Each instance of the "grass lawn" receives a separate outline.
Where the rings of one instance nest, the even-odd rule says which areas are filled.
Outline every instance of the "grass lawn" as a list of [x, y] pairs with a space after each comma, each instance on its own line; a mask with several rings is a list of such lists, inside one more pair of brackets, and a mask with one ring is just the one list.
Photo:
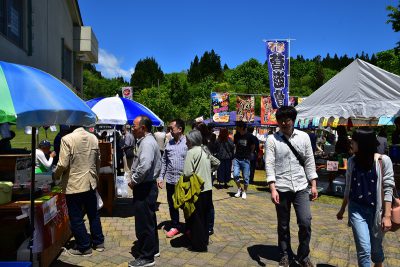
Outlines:
[[[25, 148], [29, 150], [31, 150], [31, 135], [25, 134], [24, 129], [25, 128], [18, 128], [14, 125], [10, 126], [10, 130], [14, 131], [16, 134], [15, 138], [11, 140], [12, 149], [13, 148]], [[51, 132], [49, 128], [47, 131], [47, 139], [46, 136], [46, 131], [41, 127], [39, 128], [39, 132], [38, 137], [39, 141], [46, 139], [50, 141], [53, 144], [54, 139], [58, 132], [59, 128], [57, 125], [57, 132]]]

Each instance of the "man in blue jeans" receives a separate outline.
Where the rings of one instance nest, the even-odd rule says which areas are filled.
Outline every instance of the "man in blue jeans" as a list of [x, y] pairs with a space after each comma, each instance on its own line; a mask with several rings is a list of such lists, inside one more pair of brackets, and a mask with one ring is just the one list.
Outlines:
[[[71, 230], [74, 236], [76, 244], [74, 248], [68, 250], [69, 254], [75, 256], [92, 256], [92, 247], [99, 252], [104, 251], [104, 239], [97, 203], [96, 191], [98, 180], [98, 172], [100, 165], [100, 154], [97, 138], [82, 127], [76, 126], [70, 126], [72, 133], [65, 135], [61, 140], [60, 153], [59, 160], [54, 175], [57, 180], [61, 177], [62, 191], [65, 195], [67, 204]], [[90, 226], [90, 236], [88, 235], [83, 218], [85, 214], [86, 211]]]
[[272, 135], [268, 135], [266, 146], [266, 170], [267, 180], [271, 193], [271, 199], [276, 208], [278, 224], [278, 242], [281, 259], [279, 263], [279, 267], [289, 267], [294, 255], [291, 248], [290, 237], [290, 211], [292, 203], [296, 212], [297, 222], [299, 229], [298, 235], [299, 239], [299, 244], [297, 252], [297, 260], [302, 267], [312, 267], [313, 265], [309, 258], [310, 251], [309, 246], [311, 235], [311, 214], [308, 187], [311, 183], [312, 200], [316, 199], [318, 195], [316, 187], [316, 179], [317, 177], [313, 152], [309, 136], [304, 132], [294, 129], [294, 123], [296, 119], [297, 113], [294, 107], [288, 106], [283, 106], [277, 110], [276, 116], [279, 127], [279, 131]]
[[[247, 196], [246, 193], [249, 182], [250, 176], [250, 160], [251, 154], [255, 147], [251, 134], [247, 132], [246, 125], [244, 122], [240, 121], [236, 123], [236, 134], [234, 135], [235, 153], [233, 162], [234, 174], [234, 179], [238, 188], [238, 190], [234, 197], [240, 198], [240, 195], [245, 200]], [[244, 180], [244, 185], [243, 190], [240, 183], [240, 172], [241, 170]]]

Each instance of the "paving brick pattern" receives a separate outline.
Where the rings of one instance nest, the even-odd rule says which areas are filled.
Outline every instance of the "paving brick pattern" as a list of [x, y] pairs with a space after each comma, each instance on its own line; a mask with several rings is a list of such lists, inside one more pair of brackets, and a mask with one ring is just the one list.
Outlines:
[[[172, 239], [166, 238], [162, 226], [169, 220], [169, 216], [165, 190], [160, 190], [158, 199], [160, 203], [157, 217], [159, 225], [160, 249], [161, 256], [156, 259], [156, 266], [277, 266], [279, 258], [276, 229], [277, 225], [274, 205], [270, 202], [270, 194], [261, 188], [249, 190], [246, 200], [233, 197], [236, 189], [232, 187], [228, 189], [213, 190], [213, 195], [215, 210], [215, 227], [207, 253], [196, 253], [187, 250], [184, 236], [179, 235]], [[339, 207], [322, 203], [312, 202], [312, 221], [311, 260], [318, 267], [340, 266], [357, 267], [355, 247], [351, 230], [346, 224], [347, 214], [343, 221], [336, 221], [336, 214]], [[127, 262], [133, 259], [131, 249], [136, 238], [134, 231], [134, 219], [129, 199], [120, 200], [116, 203], [114, 217], [101, 217], [105, 240], [106, 251], [102, 252], [94, 251], [92, 257], [78, 257], [68, 256], [64, 251], [51, 266], [127, 266]], [[396, 233], [387, 233], [384, 242], [384, 249], [386, 257], [385, 266], [400, 266], [400, 231]], [[298, 244], [297, 237], [297, 228], [294, 210], [292, 210], [291, 233], [293, 249], [295, 252]]]

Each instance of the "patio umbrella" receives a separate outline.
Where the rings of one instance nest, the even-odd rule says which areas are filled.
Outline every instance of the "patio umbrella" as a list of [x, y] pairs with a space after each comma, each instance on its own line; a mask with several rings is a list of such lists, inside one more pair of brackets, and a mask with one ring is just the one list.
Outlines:
[[145, 115], [149, 117], [152, 122], [153, 126], [163, 126], [164, 122], [153, 112], [145, 106], [135, 101], [128, 99], [115, 96], [116, 97], [101, 97], [90, 100], [86, 102], [87, 104], [97, 116], [98, 118], [97, 124], [104, 124], [123, 125], [127, 123], [132, 124], [135, 118], [140, 115]]
[[49, 74], [38, 69], [32, 67], [9, 63], [0, 61], [0, 123], [15, 123], [17, 127], [32, 126], [32, 147], [31, 160], [32, 164], [31, 181], [31, 206], [30, 231], [31, 235], [30, 240], [31, 260], [32, 262], [32, 252], [34, 225], [34, 200], [33, 198], [35, 190], [35, 167], [36, 127], [47, 125], [61, 124], [72, 125], [91, 125], [96, 123], [96, 116], [86, 104], [64, 84], [56, 78]]

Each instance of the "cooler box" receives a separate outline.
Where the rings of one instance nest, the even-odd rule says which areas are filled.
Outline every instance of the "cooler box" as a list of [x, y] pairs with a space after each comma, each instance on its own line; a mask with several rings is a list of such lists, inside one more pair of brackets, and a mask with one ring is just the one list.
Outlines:
[[2, 182], [4, 181], [0, 182], [0, 204], [4, 204], [10, 202], [11, 202], [12, 198], [12, 191], [13, 183], [11, 182]]
[[343, 176], [338, 176], [338, 177], [334, 179], [332, 183], [333, 191], [334, 194], [340, 196], [344, 196], [345, 186], [345, 177]]

